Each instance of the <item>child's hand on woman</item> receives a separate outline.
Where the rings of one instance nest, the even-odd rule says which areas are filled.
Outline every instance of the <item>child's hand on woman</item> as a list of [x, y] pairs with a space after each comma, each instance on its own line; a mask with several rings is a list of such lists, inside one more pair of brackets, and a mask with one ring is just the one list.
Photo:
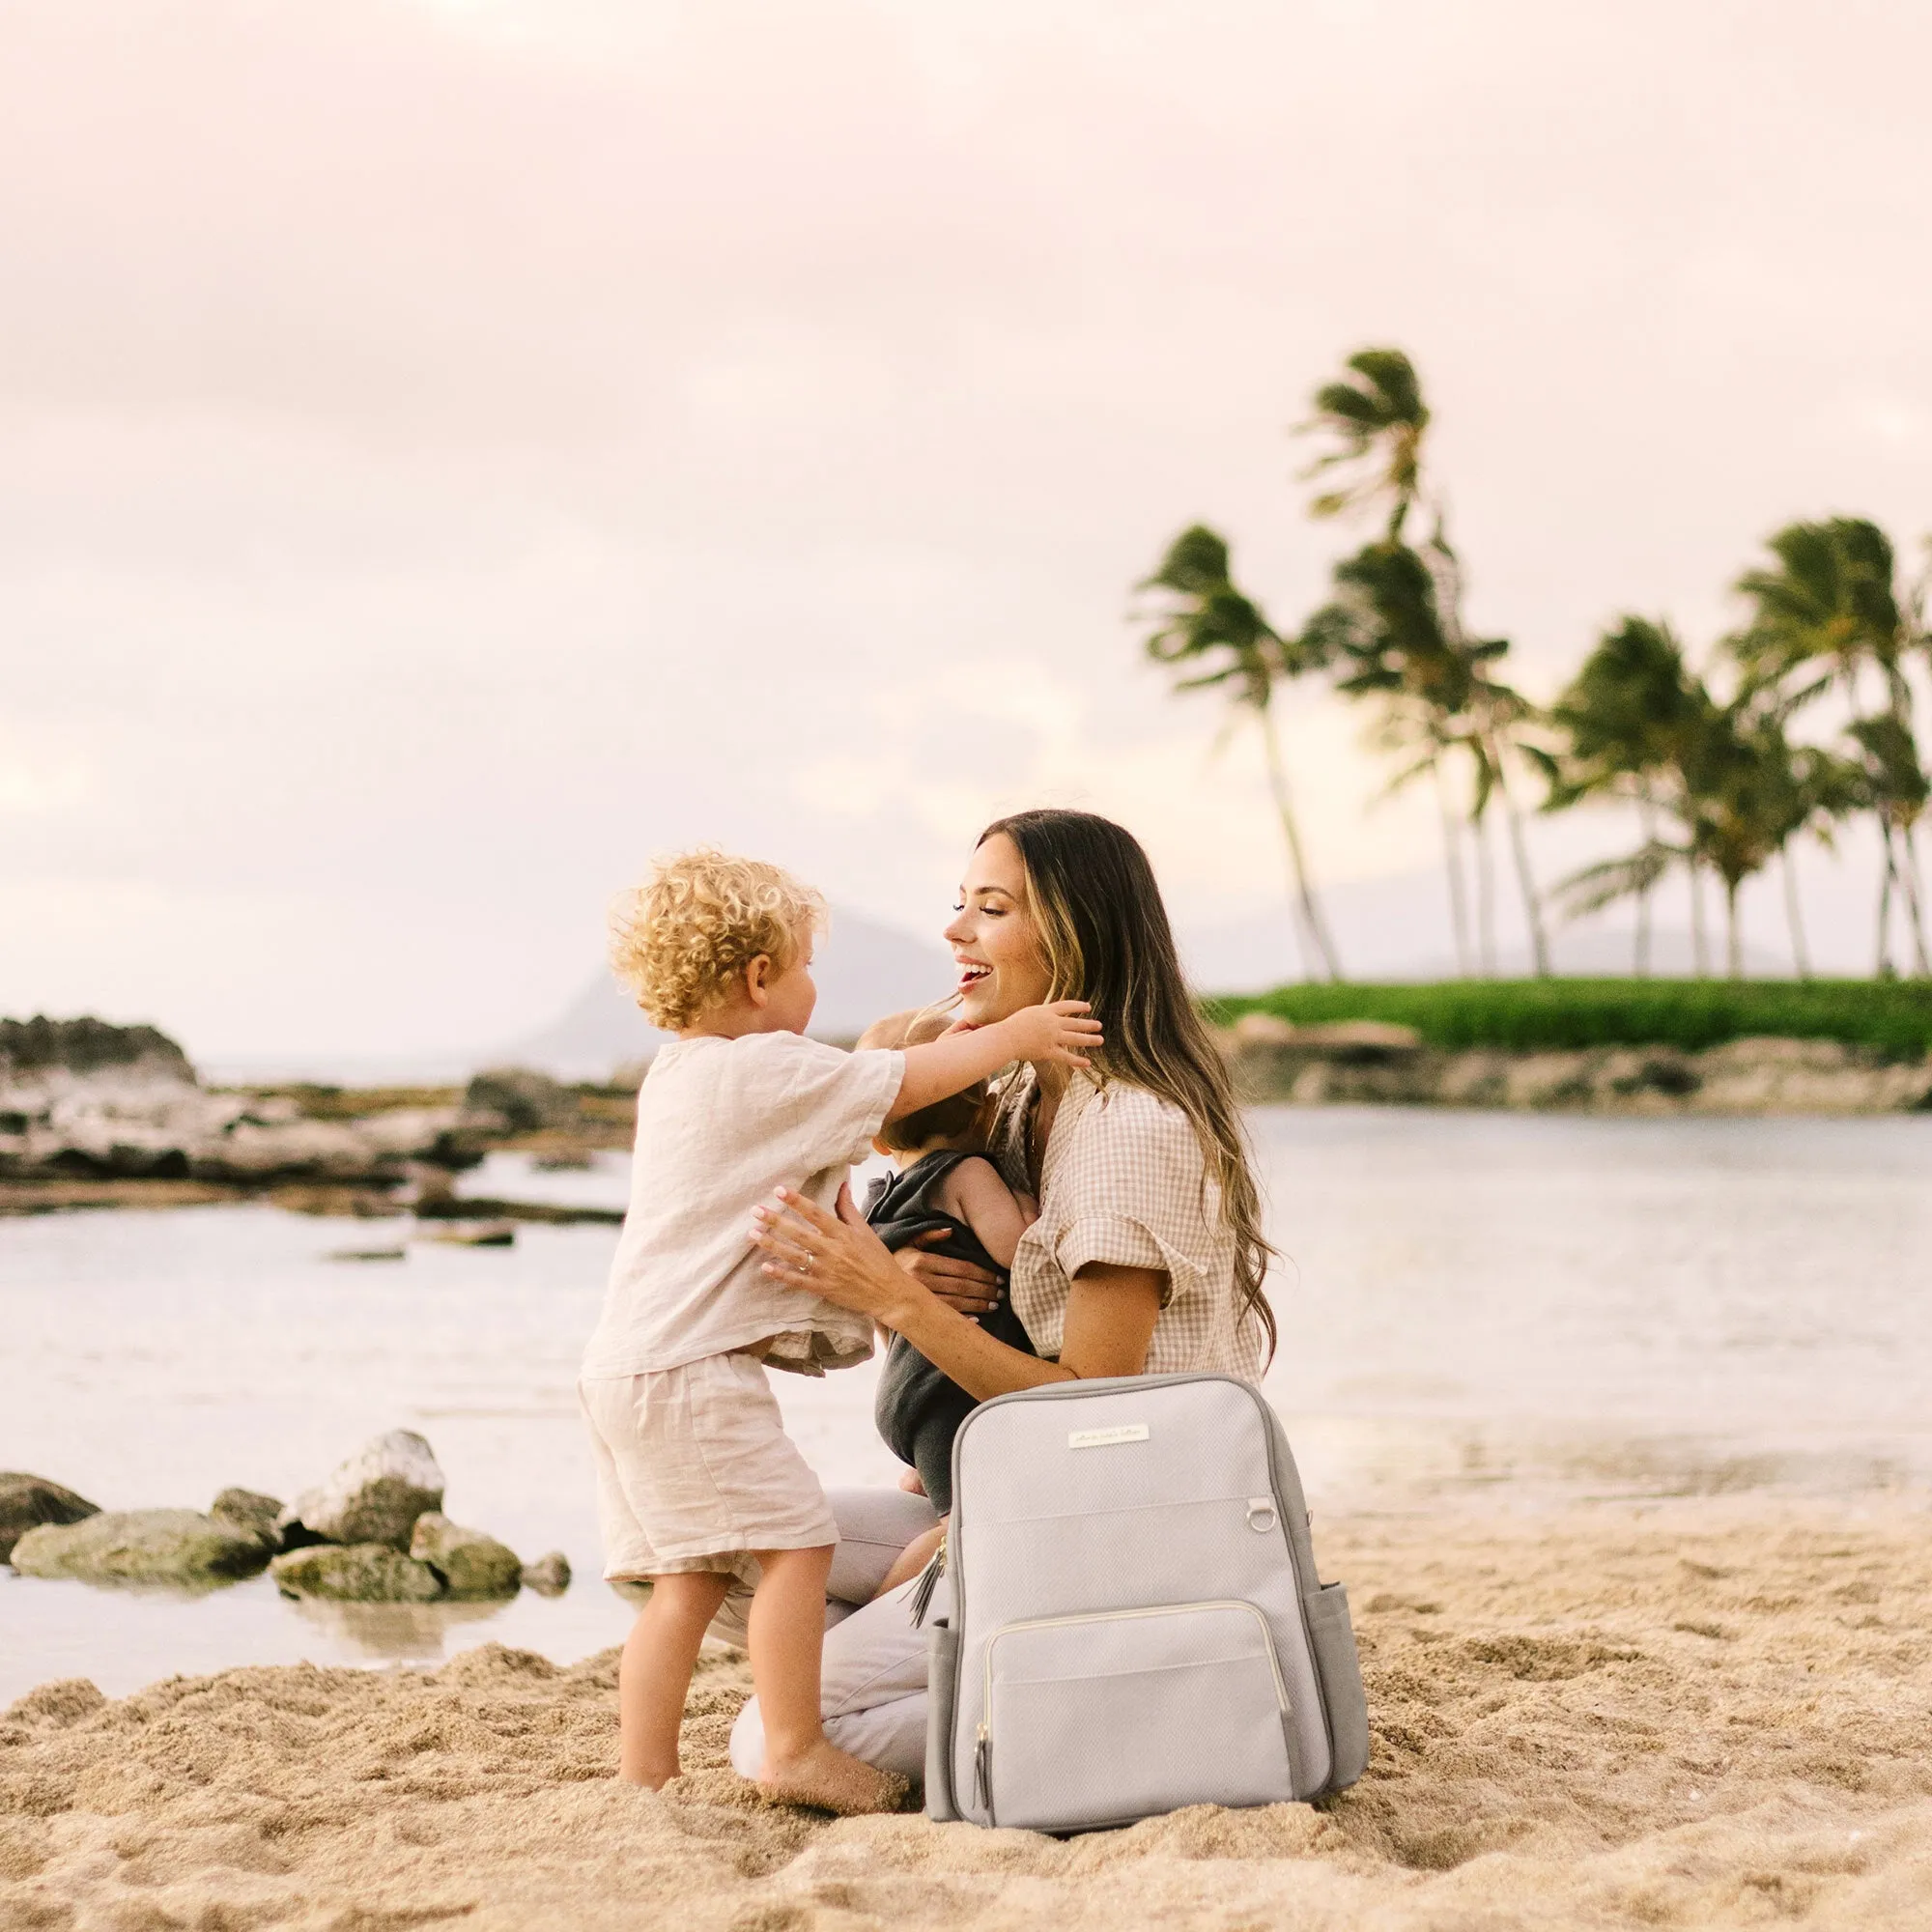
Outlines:
[[1021, 1009], [1000, 1024], [1010, 1030], [1015, 1059], [1082, 1067], [1090, 1065], [1086, 1054], [1103, 1045], [1101, 1022], [1092, 1016], [1090, 1004], [1083, 1000], [1066, 1000]]

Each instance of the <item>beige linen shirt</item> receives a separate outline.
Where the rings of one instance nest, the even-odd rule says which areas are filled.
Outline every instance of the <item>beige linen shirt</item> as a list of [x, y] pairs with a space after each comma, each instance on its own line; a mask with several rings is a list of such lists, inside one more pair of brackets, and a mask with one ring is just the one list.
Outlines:
[[[1219, 1185], [1209, 1177], [1195, 1130], [1179, 1108], [1148, 1090], [1115, 1081], [1101, 1087], [1087, 1073], [1074, 1071], [1055, 1113], [1039, 1177], [1040, 1215], [1020, 1241], [1010, 1277], [1012, 1304], [1041, 1356], [1059, 1356], [1072, 1278], [1082, 1266], [1094, 1263], [1165, 1270], [1169, 1289], [1149, 1348], [1145, 1373], [1219, 1372], [1258, 1380], [1262, 1369], [1263, 1338], [1260, 1322], [1241, 1308], [1236, 1281], [1236, 1246], [1222, 1215]], [[1036, 1074], [1025, 1065], [1004, 1093], [993, 1151], [1010, 1187], [1030, 1190], [1026, 1136]]]
[[582, 1375], [593, 1378], [656, 1373], [777, 1338], [764, 1358], [770, 1366], [814, 1375], [866, 1360], [873, 1350], [870, 1321], [807, 1293], [781, 1287], [762, 1272], [762, 1254], [751, 1244], [751, 1210], [784, 1183], [830, 1211], [851, 1162], [866, 1157], [903, 1079], [904, 1056], [896, 1051], [842, 1051], [783, 1031], [730, 1039], [703, 1036], [670, 1042], [657, 1050], [639, 1093], [630, 1199], [599, 1323], [586, 1349]]

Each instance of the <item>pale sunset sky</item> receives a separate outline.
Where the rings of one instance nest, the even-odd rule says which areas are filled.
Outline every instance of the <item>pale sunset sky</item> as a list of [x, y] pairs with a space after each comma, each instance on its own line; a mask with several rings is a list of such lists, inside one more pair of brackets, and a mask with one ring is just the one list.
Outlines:
[[[1837, 511], [1874, 516], [1913, 548], [1932, 524], [1932, 259], [1925, 248], [1932, 11], [1855, 0], [1622, 1], [1234, 0], [0, 0], [0, 1009], [154, 1019], [207, 1058], [458, 1053], [538, 1026], [598, 968], [604, 902], [659, 850], [703, 839], [779, 859], [871, 919], [934, 932], [980, 824], [1025, 803], [1078, 803], [1118, 815], [1146, 838], [1195, 951], [1279, 902], [1282, 864], [1254, 749], [1140, 663], [1129, 590], [1180, 526], [1210, 520], [1284, 624], [1304, 615], [1354, 531], [1309, 523], [1290, 424], [1349, 350], [1397, 342], [1421, 365], [1478, 625], [1514, 639], [1517, 680], [1547, 696], [1619, 611], [1669, 615], [1701, 650], [1734, 615], [1724, 588], [1779, 523]], [[1362, 957], [1442, 944], [1434, 810], [1423, 793], [1369, 810], [1385, 769], [1361, 744], [1365, 718], [1311, 691], [1292, 706], [1287, 734], [1311, 846]], [[1869, 968], [1864, 854], [1812, 864], [1826, 963]], [[1538, 827], [1546, 875], [1618, 842], [1612, 821]], [[1775, 890], [1767, 885], [1752, 938], [1776, 953]]]

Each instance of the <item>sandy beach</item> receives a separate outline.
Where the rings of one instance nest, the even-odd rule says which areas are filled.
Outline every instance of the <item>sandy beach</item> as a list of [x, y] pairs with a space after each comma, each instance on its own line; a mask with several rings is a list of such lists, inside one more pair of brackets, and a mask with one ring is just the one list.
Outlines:
[[1365, 1782], [1321, 1809], [1196, 1810], [1071, 1842], [901, 1816], [839, 1822], [764, 1805], [724, 1767], [724, 1739], [748, 1684], [735, 1654], [709, 1659], [689, 1704], [685, 1778], [656, 1798], [614, 1783], [614, 1651], [568, 1668], [492, 1644], [433, 1672], [256, 1668], [169, 1681], [114, 1703], [79, 1680], [38, 1689], [0, 1718], [0, 1926], [403, 1927], [459, 1919], [477, 1927], [673, 1925], [745, 1932], [799, 1928], [1026, 1926], [1377, 1927], [1818, 1924], [1838, 1927], [1932, 1925], [1932, 1643], [1921, 1628], [1932, 1559], [1922, 1510], [1902, 1501], [1832, 1505], [1710, 1498], [1518, 1514], [1414, 1515], [1317, 1522], [1323, 1568], [1351, 1585], [1376, 1740]]

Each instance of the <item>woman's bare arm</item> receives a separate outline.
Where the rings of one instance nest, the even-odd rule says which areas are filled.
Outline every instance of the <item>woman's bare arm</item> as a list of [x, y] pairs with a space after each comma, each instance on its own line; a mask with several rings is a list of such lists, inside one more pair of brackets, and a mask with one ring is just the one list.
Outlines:
[[1056, 1381], [1139, 1375], [1144, 1372], [1148, 1349], [1162, 1306], [1167, 1277], [1163, 1271], [1095, 1264], [1082, 1269], [1071, 1283], [1060, 1357], [1056, 1362], [1027, 1355], [989, 1335], [976, 1322], [921, 1291], [885, 1319], [888, 1325], [978, 1400]]

